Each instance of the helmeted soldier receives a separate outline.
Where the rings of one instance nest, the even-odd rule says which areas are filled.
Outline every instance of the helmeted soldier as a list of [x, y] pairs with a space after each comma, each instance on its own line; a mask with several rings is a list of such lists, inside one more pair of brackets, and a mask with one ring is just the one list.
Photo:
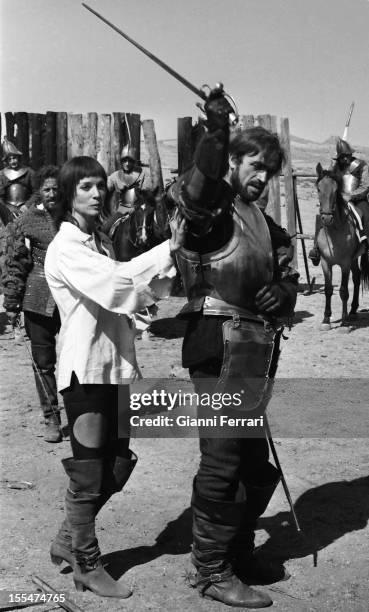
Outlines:
[[[169, 207], [176, 203], [187, 219], [189, 233], [183, 248], [179, 249], [176, 257], [188, 300], [180, 315], [188, 320], [182, 351], [183, 366], [188, 368], [198, 394], [212, 392], [214, 379], [217, 391], [227, 384], [232, 384], [235, 368], [244, 382], [253, 377], [260, 366], [262, 372], [269, 371], [264, 356], [256, 366], [263, 349], [256, 338], [263, 342], [263, 318], [291, 314], [296, 298], [296, 275], [279, 265], [277, 231], [273, 234], [265, 217], [255, 204], [270, 178], [280, 172], [283, 153], [277, 136], [260, 127], [243, 130], [229, 142], [228, 107], [221, 91], [213, 90], [205, 106], [208, 130], [196, 148], [193, 166], [169, 188], [167, 196]], [[265, 437], [255, 438], [216, 436], [199, 426], [201, 460], [194, 482], [192, 499], [193, 521], [193, 538], [192, 559], [197, 571], [192, 583], [202, 595], [235, 607], [264, 607], [272, 603], [268, 595], [250, 588], [249, 584], [256, 579], [263, 582], [288, 578], [284, 568], [263, 566], [254, 555], [254, 531], [258, 517], [264, 512], [279, 480], [279, 472], [268, 460], [268, 445]], [[199, 416], [210, 416], [212, 410], [199, 406]]]
[[[365, 243], [368, 248], [369, 226], [369, 205], [368, 201], [369, 189], [369, 169], [368, 165], [365, 161], [354, 156], [354, 151], [348, 142], [339, 138], [336, 144], [336, 155], [331, 166], [331, 171], [338, 177], [341, 187], [341, 194], [350, 209], [356, 223], [358, 239], [360, 243]], [[316, 229], [314, 246], [309, 253], [309, 257], [314, 265], [318, 265], [320, 261], [320, 254], [316, 243], [316, 239], [321, 226], [319, 217], [317, 217]]]
[[135, 188], [141, 189], [145, 186], [146, 178], [143, 169], [139, 167], [136, 150], [128, 144], [123, 147], [121, 154], [121, 168], [117, 171], [111, 174], [108, 178], [108, 190], [114, 193], [113, 204], [111, 212], [113, 213], [119, 210], [123, 213], [128, 212], [132, 208], [136, 198], [135, 192]]
[[22, 152], [18, 150], [14, 144], [4, 136], [3, 147], [3, 155], [2, 159], [5, 166], [0, 172], [0, 200], [1, 204], [0, 213], [1, 219], [4, 225], [16, 218], [25, 210], [25, 203], [36, 190], [36, 177], [35, 172], [29, 167], [21, 165]]

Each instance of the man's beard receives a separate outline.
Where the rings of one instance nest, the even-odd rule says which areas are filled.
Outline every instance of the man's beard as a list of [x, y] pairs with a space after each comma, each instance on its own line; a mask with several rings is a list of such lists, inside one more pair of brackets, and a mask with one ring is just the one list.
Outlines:
[[[261, 195], [265, 187], [265, 183], [256, 180], [252, 181], [245, 186], [243, 186], [239, 178], [239, 172], [238, 167], [231, 176], [231, 185], [235, 192], [240, 196], [242, 200], [247, 201], [256, 201]], [[250, 190], [250, 187], [254, 187], [255, 189]]]

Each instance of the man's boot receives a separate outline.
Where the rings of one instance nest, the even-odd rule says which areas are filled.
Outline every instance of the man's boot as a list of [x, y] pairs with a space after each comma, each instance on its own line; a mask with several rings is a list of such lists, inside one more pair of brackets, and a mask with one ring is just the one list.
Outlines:
[[234, 568], [237, 576], [248, 584], [270, 584], [279, 581], [288, 579], [290, 575], [282, 565], [274, 565], [263, 560], [254, 553], [254, 543], [257, 520], [265, 511], [280, 480], [280, 471], [268, 462], [261, 473], [259, 472], [254, 482], [247, 479], [242, 482], [243, 495], [245, 499], [244, 512], [241, 519], [239, 529], [233, 544], [232, 551], [234, 559]]
[[77, 590], [80, 591], [88, 589], [102, 597], [128, 598], [131, 594], [130, 589], [123, 584], [115, 581], [105, 570], [101, 563], [101, 555], [95, 532], [95, 519], [99, 506], [100, 499], [102, 494], [104, 465], [103, 459], [77, 460], [69, 458], [62, 461], [65, 470], [70, 479], [70, 484], [66, 494], [66, 508], [67, 518], [71, 529], [73, 554], [75, 559], [73, 566], [73, 579]]
[[[96, 515], [114, 493], [121, 491], [128, 480], [137, 462], [137, 455], [129, 450], [130, 458], [116, 457], [110, 461], [104, 460], [103, 485], [103, 491], [96, 505]], [[74, 559], [72, 551], [72, 542], [71, 529], [68, 520], [64, 519], [57, 535], [52, 543], [50, 550], [51, 561], [56, 565], [60, 565], [64, 559], [69, 565], [73, 566]]]
[[51, 443], [57, 443], [62, 441], [61, 424], [61, 420], [60, 413], [57, 407], [54, 407], [54, 410], [49, 416], [45, 417], [45, 426], [44, 441]]
[[196, 587], [201, 596], [218, 601], [233, 607], [258, 608], [266, 607], [272, 604], [271, 598], [266, 594], [251, 588], [242, 582], [233, 571], [230, 559], [231, 546], [237, 533], [244, 508], [244, 503], [222, 502], [201, 498], [195, 490], [195, 486], [192, 500], [193, 520], [193, 538], [192, 561], [198, 571], [191, 586]]

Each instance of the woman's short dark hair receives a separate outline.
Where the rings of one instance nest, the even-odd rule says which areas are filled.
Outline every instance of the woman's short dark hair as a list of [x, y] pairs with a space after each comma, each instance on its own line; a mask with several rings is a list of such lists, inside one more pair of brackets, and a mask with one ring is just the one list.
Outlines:
[[77, 156], [66, 162], [62, 167], [59, 174], [58, 191], [58, 199], [64, 212], [71, 212], [72, 208], [72, 204], [76, 194], [76, 189], [78, 184], [83, 178], [90, 177], [99, 177], [103, 179], [106, 187], [107, 183], [107, 175], [102, 165], [94, 158], [86, 156]]
[[278, 137], [277, 134], [271, 132], [260, 126], [245, 129], [236, 133], [230, 141], [229, 150], [230, 156], [237, 158], [240, 162], [244, 155], [255, 156], [261, 153], [264, 155], [264, 161], [274, 175], [279, 172], [285, 159], [285, 154]]
[[51, 165], [45, 165], [40, 168], [37, 172], [37, 179], [39, 188], [41, 188], [44, 183], [47, 179], [53, 178], [54, 179], [58, 179], [59, 173], [59, 169], [57, 166]]

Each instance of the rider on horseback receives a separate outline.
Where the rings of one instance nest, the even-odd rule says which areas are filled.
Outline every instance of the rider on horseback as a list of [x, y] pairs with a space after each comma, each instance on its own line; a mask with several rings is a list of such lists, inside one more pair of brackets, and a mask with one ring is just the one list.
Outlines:
[[[369, 188], [369, 168], [367, 163], [363, 160], [357, 158], [353, 155], [354, 151], [346, 140], [339, 138], [336, 145], [336, 156], [332, 165], [331, 170], [339, 179], [342, 191], [341, 193], [342, 197], [348, 205], [357, 227], [358, 239], [360, 243], [364, 243], [368, 248], [369, 224], [369, 206], [368, 202]], [[320, 229], [319, 217], [317, 217], [316, 231], [315, 236], [314, 245], [309, 254], [309, 258], [316, 267], [320, 262], [320, 253], [316, 242], [318, 233]]]
[[[130, 212], [136, 199], [135, 188], [142, 189], [147, 181], [142, 168], [137, 169], [138, 163], [136, 150], [130, 144], [123, 147], [121, 154], [121, 168], [117, 171], [111, 174], [108, 178], [108, 190], [115, 195], [112, 213], [117, 212], [125, 213]], [[146, 185], [147, 189], [151, 185]]]

